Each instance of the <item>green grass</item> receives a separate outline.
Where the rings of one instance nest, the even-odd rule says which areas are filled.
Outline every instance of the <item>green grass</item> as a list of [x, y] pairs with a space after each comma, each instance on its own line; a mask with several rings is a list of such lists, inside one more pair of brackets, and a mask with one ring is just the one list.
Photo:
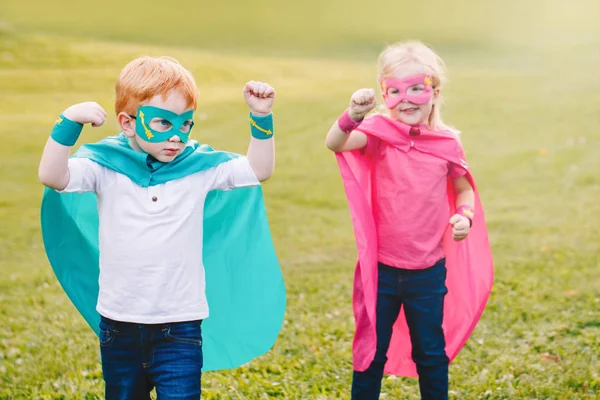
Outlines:
[[[485, 11], [483, 5], [454, 2], [431, 9], [422, 1], [410, 13], [367, 10], [357, 2], [308, 2], [292, 4], [285, 14], [274, 2], [260, 2], [267, 27], [256, 27], [257, 35], [246, 35], [237, 22], [240, 15], [250, 15], [259, 6], [239, 5], [231, 16], [223, 10], [232, 4], [218, 3], [206, 9], [187, 1], [190, 17], [202, 22], [183, 24], [169, 18], [167, 36], [156, 31], [148, 10], [128, 7], [122, 15], [108, 13], [117, 2], [108, 0], [91, 16], [83, 16], [83, 6], [62, 0], [39, 6], [38, 13], [23, 13], [24, 2], [4, 0], [0, 5], [4, 28], [0, 28], [0, 240], [0, 399], [102, 399], [103, 387], [97, 340], [65, 296], [46, 261], [39, 229], [39, 206], [42, 190], [36, 176], [41, 150], [57, 114], [72, 103], [96, 100], [110, 112], [107, 123], [100, 129], [85, 128], [81, 141], [90, 142], [115, 132], [117, 125], [112, 109], [115, 78], [125, 63], [142, 54], [175, 56], [196, 75], [201, 94], [196, 138], [217, 148], [245, 152], [249, 135], [241, 88], [250, 79], [266, 80], [276, 87], [277, 159], [276, 174], [264, 187], [272, 231], [288, 289], [288, 308], [283, 330], [272, 352], [238, 369], [204, 374], [205, 399], [332, 399], [349, 397], [352, 334], [351, 291], [355, 246], [343, 190], [333, 155], [323, 147], [324, 135], [355, 89], [374, 85], [375, 55], [386, 41], [409, 35], [435, 43], [450, 67], [451, 84], [446, 91], [445, 119], [463, 131], [463, 141], [484, 201], [496, 264], [496, 280], [491, 300], [475, 332], [450, 369], [452, 399], [597, 399], [600, 392], [600, 220], [600, 110], [600, 29], [596, 23], [599, 7], [596, 1], [525, 3], [509, 12], [512, 0]], [[419, 399], [416, 380], [388, 377], [383, 384], [387, 399]], [[308, 30], [303, 23], [318, 5], [321, 24]], [[403, 26], [372, 23], [378, 18], [392, 19], [397, 15]]]

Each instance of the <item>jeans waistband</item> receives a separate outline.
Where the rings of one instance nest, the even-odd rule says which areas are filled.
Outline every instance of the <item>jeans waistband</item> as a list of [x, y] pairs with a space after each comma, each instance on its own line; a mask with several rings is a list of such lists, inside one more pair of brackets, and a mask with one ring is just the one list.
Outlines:
[[393, 267], [395, 266], [390, 266], [380, 262], [378, 262], [378, 268], [397, 274], [406, 276], [409, 275], [417, 275], [431, 270], [437, 268], [441, 268], [445, 267], [445, 263], [446, 259], [442, 258], [443, 259], [438, 260], [435, 264], [429, 267], [420, 269], [408, 269]]

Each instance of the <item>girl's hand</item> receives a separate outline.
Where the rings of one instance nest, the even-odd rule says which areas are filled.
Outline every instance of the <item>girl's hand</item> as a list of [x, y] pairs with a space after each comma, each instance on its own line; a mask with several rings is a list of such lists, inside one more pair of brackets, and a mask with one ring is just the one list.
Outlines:
[[468, 218], [464, 216], [459, 214], [454, 214], [451, 218], [449, 222], [452, 226], [452, 233], [454, 241], [460, 241], [464, 239], [468, 236], [470, 229], [471, 222]]
[[366, 115], [369, 112], [376, 106], [375, 93], [374, 89], [360, 89], [353, 94], [351, 98], [350, 104], [349, 115], [353, 120], [358, 122], [362, 120]]

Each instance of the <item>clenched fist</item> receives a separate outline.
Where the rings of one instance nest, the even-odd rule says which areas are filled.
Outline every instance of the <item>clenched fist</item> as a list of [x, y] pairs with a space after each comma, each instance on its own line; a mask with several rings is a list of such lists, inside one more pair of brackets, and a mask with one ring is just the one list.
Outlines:
[[67, 119], [83, 124], [90, 123], [94, 127], [99, 127], [104, 123], [107, 113], [97, 102], [84, 102], [69, 107], [62, 113]]
[[460, 241], [464, 239], [468, 236], [470, 230], [471, 222], [468, 218], [464, 216], [459, 214], [454, 214], [451, 218], [449, 222], [452, 226], [452, 233], [454, 241]]
[[350, 105], [349, 114], [352, 119], [357, 122], [362, 120], [368, 112], [369, 112], [376, 106], [375, 93], [374, 89], [360, 89], [353, 94], [351, 98]]
[[267, 84], [262, 82], [251, 81], [245, 84], [243, 91], [243, 96], [253, 115], [267, 115], [271, 113], [271, 111], [275, 96], [275, 92], [274, 88]]

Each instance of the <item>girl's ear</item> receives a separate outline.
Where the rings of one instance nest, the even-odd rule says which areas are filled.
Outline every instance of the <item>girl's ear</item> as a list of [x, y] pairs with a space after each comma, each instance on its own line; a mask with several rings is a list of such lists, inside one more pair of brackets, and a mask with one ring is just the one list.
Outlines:
[[434, 105], [438, 103], [440, 93], [440, 89], [439, 88], [435, 88], [433, 89], [432, 104]]
[[136, 119], [130, 116], [124, 112], [120, 112], [117, 117], [118, 118], [118, 122], [120, 126], [122, 131], [124, 132], [127, 137], [131, 138], [135, 136]]

